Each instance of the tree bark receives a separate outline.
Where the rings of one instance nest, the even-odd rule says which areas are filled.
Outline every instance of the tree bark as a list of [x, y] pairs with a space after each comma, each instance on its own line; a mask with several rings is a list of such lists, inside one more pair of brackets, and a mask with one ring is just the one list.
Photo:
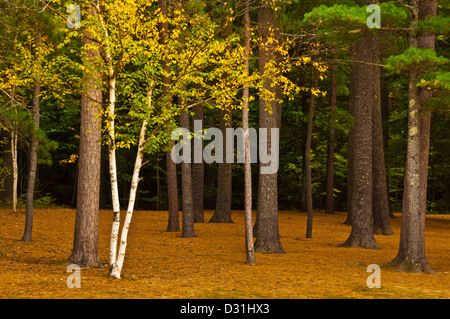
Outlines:
[[10, 204], [12, 202], [13, 192], [13, 172], [12, 151], [11, 147], [12, 141], [10, 132], [5, 130], [1, 130], [0, 135], [0, 139], [5, 143], [0, 145], [1, 158], [2, 162], [2, 166], [8, 168], [9, 174], [3, 177], [3, 188], [0, 192], [0, 201]]
[[32, 240], [33, 217], [34, 211], [34, 205], [33, 207], [34, 197], [35, 185], [37, 173], [37, 151], [38, 145], [37, 130], [39, 129], [40, 109], [39, 110], [40, 104], [40, 85], [38, 80], [35, 80], [32, 103], [33, 107], [32, 112], [32, 116], [35, 127], [36, 132], [32, 135], [31, 140], [29, 152], [30, 152], [29, 163], [29, 168], [27, 188], [26, 205], [26, 217], [24, 233], [21, 241], [27, 242], [31, 242]]
[[[193, 200], [194, 222], [199, 223], [204, 223], [204, 167], [203, 156], [200, 163], [192, 162], [192, 178]], [[201, 128], [203, 131], [203, 106], [204, 105], [200, 104], [193, 107], [194, 114], [193, 119], [195, 121], [201, 121]], [[203, 138], [201, 137], [202, 131], [198, 132], [195, 132], [194, 143], [196, 142], [200, 144], [201, 150], [203, 150]]]
[[[191, 163], [181, 162], [182, 182], [182, 237], [184, 238], [195, 237], [194, 220], [192, 189], [192, 178]], [[180, 126], [189, 130], [189, 116], [187, 110], [183, 110], [180, 115]], [[180, 108], [183, 108], [184, 102], [181, 97], [179, 100]]]
[[[421, 104], [430, 97], [430, 93], [426, 91], [420, 92], [416, 84], [420, 69], [417, 65], [410, 66], [409, 77], [408, 137], [406, 172], [405, 170], [404, 202], [403, 206], [401, 236], [398, 254], [388, 265], [398, 266], [395, 270], [418, 273], [423, 272], [430, 273], [435, 272], [428, 263], [425, 252], [425, 221], [426, 205], [427, 177], [429, 150], [430, 126], [430, 114], [428, 110], [422, 114]], [[421, 1], [415, 0], [410, 3], [413, 13], [413, 17], [410, 22], [412, 25], [419, 20], [425, 19], [427, 15], [436, 16], [437, 1]], [[434, 49], [435, 38], [433, 34], [426, 34], [418, 36], [411, 30], [409, 37], [409, 47]]]
[[[80, 135], [79, 168], [77, 195], [77, 204], [73, 250], [68, 262], [75, 263], [82, 267], [97, 266], [101, 265], [98, 253], [99, 197], [100, 179], [101, 151], [101, 119], [102, 89], [101, 85], [102, 77], [101, 73], [96, 63], [100, 58], [100, 50], [94, 39], [93, 33], [89, 30], [85, 30], [85, 36], [83, 36], [83, 42], [87, 47], [85, 51], [84, 63], [86, 67], [83, 77], [83, 92], [81, 100], [81, 124]], [[88, 7], [88, 14], [95, 15], [95, 11], [92, 7]]]
[[[278, 201], [277, 178], [277, 173], [269, 174], [261, 174], [261, 169], [268, 164], [260, 163], [260, 168], [258, 186], [258, 196], [257, 215], [254, 228], [254, 232], [256, 239], [254, 244], [255, 248], [255, 252], [262, 252], [285, 253], [280, 239], [278, 220]], [[259, 72], [262, 75], [266, 66], [271, 59], [276, 59], [274, 44], [269, 44], [268, 41], [271, 36], [271, 31], [275, 32], [275, 37], [279, 38], [279, 32], [276, 28], [276, 14], [270, 7], [263, 5], [258, 8], [258, 32], [263, 44], [259, 48]], [[262, 98], [259, 99], [259, 123], [260, 128], [267, 128], [268, 132], [268, 150], [272, 148], [271, 141], [271, 128], [279, 129], [278, 125], [279, 121], [277, 117], [281, 116], [281, 108], [277, 101], [266, 101]], [[279, 87], [272, 87], [270, 79], [264, 79], [264, 89], [272, 92], [279, 99]], [[271, 114], [266, 110], [270, 105]]]
[[[389, 216], [389, 201], [386, 174], [385, 159], [382, 121], [381, 98], [380, 73], [380, 67], [374, 67], [373, 92], [372, 119], [372, 165], [373, 187], [373, 201], [372, 203], [374, 234], [387, 235], [393, 235], [393, 232], [391, 228]], [[379, 61], [379, 38], [378, 34], [373, 35], [374, 47], [374, 60]]]
[[[176, 164], [172, 161], [171, 154], [171, 147], [173, 143], [170, 141], [168, 145], [169, 149], [166, 153], [167, 184], [168, 186], [168, 223], [166, 231], [169, 232], [176, 232], [180, 231], [179, 218], [178, 185]], [[168, 23], [164, 22], [160, 24], [160, 43], [164, 44], [168, 35]], [[163, 94], [167, 94], [171, 81], [169, 76], [163, 74], [162, 78], [163, 88]], [[167, 0], [159, 0], [159, 6], [163, 14], [167, 17]], [[163, 68], [167, 73], [170, 72], [170, 66], [167, 59], [163, 63]]]
[[[127, 244], [127, 238], [134, 209], [138, 185], [140, 178], [139, 176], [141, 167], [143, 166], [144, 148], [146, 141], [145, 137], [148, 123], [147, 119], [144, 119], [141, 128], [138, 145], [138, 149], [135, 162], [132, 178], [127, 212], [125, 217], [124, 224], [122, 228], [120, 244], [117, 259], [113, 262], [110, 273], [110, 276], [114, 278], [120, 279], [120, 277], [123, 266]], [[151, 104], [153, 88], [153, 84], [151, 84], [147, 94], [147, 111], [149, 111]]]
[[335, 202], [334, 195], [334, 155], [335, 133], [336, 110], [337, 98], [337, 66], [333, 65], [331, 68], [331, 78], [330, 101], [330, 117], [329, 138], [327, 150], [327, 164], [326, 203], [325, 214], [334, 214], [334, 206]]
[[[390, 115], [390, 99], [389, 95], [390, 91], [389, 84], [389, 80], [381, 75], [380, 77], [380, 85], [381, 105], [381, 109], [383, 132], [383, 146], [386, 156], [386, 152], [389, 148], [389, 125], [388, 123]], [[389, 169], [388, 162], [385, 155], [386, 182], [386, 191], [388, 196], [389, 214], [389, 218], [395, 218], [395, 215], [393, 213], [389, 198], [390, 194], [389, 179]]]
[[[218, 180], [216, 206], [215, 212], [209, 222], [214, 223], [233, 223], [231, 216], [232, 186], [232, 163], [228, 163], [226, 160], [226, 155], [227, 151], [233, 151], [231, 150], [226, 150], [227, 128], [232, 128], [232, 110], [227, 108], [228, 109], [222, 109], [220, 113], [220, 119], [219, 123], [223, 138], [223, 162], [218, 164]], [[224, 16], [221, 21], [225, 26], [221, 34], [222, 38], [227, 38], [231, 35], [233, 26], [232, 22], [226, 21], [226, 17]], [[225, 1], [222, 5], [225, 10], [229, 6]]]
[[[223, 162], [218, 164], [218, 177], [217, 198], [215, 211], [212, 217], [209, 221], [211, 223], [233, 223], [231, 216], [232, 185], [232, 163], [226, 163], [226, 150], [223, 153]], [[232, 112], [228, 109], [223, 109], [220, 114], [220, 126], [223, 136], [223, 145], [226, 146], [227, 134], [227, 128], [232, 128]]]
[[[305, 149], [304, 151], [306, 174], [306, 182], [307, 204], [307, 219], [306, 238], [312, 238], [313, 220], [313, 205], [312, 188], [311, 165], [311, 150], [312, 136], [314, 121], [315, 101], [316, 97], [313, 91], [310, 98], [310, 103], [308, 119], [308, 126]], [[319, 72], [317, 69], [313, 69], [312, 76], [313, 81], [312, 86], [312, 90], [317, 90], [319, 81]]]
[[[245, 226], [246, 250], [246, 263], [249, 265], [255, 265], [256, 261], [254, 248], [253, 237], [252, 208], [252, 182], [250, 156], [250, 143], [248, 131], [249, 125], [249, 89], [246, 85], [243, 90], [242, 124], [244, 132], [244, 179], [245, 187], [244, 185], [245, 192], [244, 196]], [[250, 74], [249, 62], [251, 50], [250, 48], [251, 32], [250, 27], [249, 0], [246, 0], [245, 4], [244, 21], [244, 28], [245, 26], [244, 36], [246, 59], [244, 63], [246, 75], [248, 78]]]
[[[351, 66], [350, 73], [350, 113], [353, 117], [354, 121], [350, 134], [349, 141], [349, 162], [351, 162], [348, 185], [349, 191], [349, 208], [351, 215], [351, 233], [349, 237], [341, 246], [372, 248], [379, 248], [374, 238], [373, 231], [372, 208], [372, 188], [373, 184], [372, 173], [372, 119], [373, 89], [374, 85], [373, 81], [377, 81], [375, 67], [371, 65], [356, 62]], [[362, 39], [355, 43], [352, 49], [352, 56], [355, 61], [374, 63], [376, 62], [376, 58], [373, 53], [375, 48], [372, 46], [374, 42], [373, 35], [367, 33]]]

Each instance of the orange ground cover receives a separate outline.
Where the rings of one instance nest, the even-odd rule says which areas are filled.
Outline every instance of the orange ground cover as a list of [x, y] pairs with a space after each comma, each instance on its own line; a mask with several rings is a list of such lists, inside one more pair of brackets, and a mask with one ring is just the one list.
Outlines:
[[[107, 268], [81, 269], [81, 288], [68, 289], [66, 282], [68, 275], [64, 261], [69, 256], [72, 246], [75, 211], [70, 209], [38, 209], [34, 218], [33, 243], [21, 242], [25, 217], [23, 213], [13, 214], [6, 210], [0, 210], [0, 298], [285, 298], [289, 299], [310, 298], [450, 298], [450, 215], [427, 215], [426, 245], [428, 261], [438, 274], [417, 274], [399, 273], [385, 267], [381, 267], [381, 288], [369, 289], [365, 283], [369, 274], [365, 268], [370, 264], [377, 264], [381, 266], [391, 260], [397, 253], [400, 230], [400, 215], [391, 220], [395, 236], [375, 236], [381, 250], [335, 247], [347, 239], [351, 227], [342, 224], [346, 217], [345, 212], [327, 216], [320, 212], [315, 212], [313, 239], [305, 239], [306, 214], [292, 211], [281, 211], [279, 220], [281, 240], [287, 254], [257, 253], [256, 258], [257, 266], [246, 266], [245, 258], [243, 211], [234, 211], [232, 217], [235, 224], [196, 224], [197, 237], [186, 239], [180, 237], [180, 233], [166, 233], [167, 211], [138, 211], [134, 214], [130, 230], [125, 262], [121, 281], [107, 277]], [[107, 265], [112, 212], [108, 211], [100, 211], [100, 259]], [[205, 213], [207, 221], [213, 215], [211, 210]]]

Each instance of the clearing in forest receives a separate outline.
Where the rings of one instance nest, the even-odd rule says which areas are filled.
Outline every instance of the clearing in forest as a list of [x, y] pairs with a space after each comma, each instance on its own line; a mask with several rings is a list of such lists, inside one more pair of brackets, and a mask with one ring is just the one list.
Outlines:
[[[122, 279], [113, 279], [107, 276], [107, 268], [81, 269], [81, 287], [69, 289], [67, 285], [68, 272], [65, 262], [72, 250], [75, 209], [37, 209], [34, 220], [33, 243], [21, 242], [25, 218], [23, 213], [12, 214], [9, 210], [0, 210], [0, 298], [241, 298], [275, 298], [294, 299], [327, 298], [450, 298], [450, 215], [427, 215], [426, 228], [426, 251], [429, 264], [439, 273], [435, 274], [400, 273], [382, 266], [395, 256], [398, 250], [401, 214], [390, 220], [395, 234], [391, 236], [375, 236], [381, 250], [336, 247], [347, 239], [351, 226], [343, 225], [347, 214], [340, 212], [330, 216], [315, 211], [313, 237], [309, 239], [305, 238], [306, 213], [281, 210], [279, 217], [281, 241], [287, 254], [256, 253], [256, 266], [245, 265], [244, 211], [233, 211], [232, 218], [235, 223], [230, 224], [202, 223], [195, 224], [197, 238], [181, 238], [179, 233], [166, 233], [167, 211], [136, 211], [132, 221]], [[107, 265], [112, 211], [102, 210], [100, 214], [100, 236], [99, 249], [101, 261]], [[381, 265], [381, 288], [368, 288], [366, 283], [369, 274], [366, 269], [369, 264]], [[205, 211], [205, 220], [209, 220], [214, 211]]]

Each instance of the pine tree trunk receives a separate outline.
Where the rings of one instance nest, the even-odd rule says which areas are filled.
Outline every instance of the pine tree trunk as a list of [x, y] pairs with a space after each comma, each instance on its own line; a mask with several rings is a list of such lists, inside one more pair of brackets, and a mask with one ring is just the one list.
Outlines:
[[[425, 224], [426, 202], [427, 178], [430, 130], [430, 115], [427, 111], [424, 118], [421, 112], [421, 102], [430, 97], [428, 92], [420, 92], [416, 85], [416, 81], [419, 75], [419, 70], [417, 66], [411, 66], [409, 74], [408, 140], [404, 191], [406, 195], [404, 206], [407, 210], [402, 213], [402, 232], [398, 255], [387, 265], [398, 265], [397, 270], [409, 272], [424, 272], [431, 273], [435, 271], [429, 266], [425, 252]], [[426, 15], [436, 16], [437, 1], [414, 1], [410, 4], [414, 14], [410, 22], [412, 26], [419, 19], [425, 19]], [[426, 34], [419, 37], [412, 31], [409, 36], [409, 48], [424, 48], [433, 49], [435, 40], [433, 34]]]
[[[278, 202], [277, 173], [269, 174], [261, 174], [261, 169], [268, 164], [260, 164], [260, 170], [258, 184], [258, 194], [257, 215], [254, 228], [254, 232], [256, 239], [254, 244], [255, 252], [263, 252], [284, 253], [280, 238], [278, 222]], [[264, 45], [259, 47], [259, 71], [262, 76], [265, 66], [270, 60], [275, 59], [275, 50], [272, 44], [267, 44], [272, 30], [276, 37], [280, 37], [275, 25], [276, 17], [275, 13], [270, 7], [262, 5], [258, 9], [258, 28], [259, 35]], [[259, 128], [267, 128], [268, 132], [268, 150], [272, 149], [271, 140], [271, 128], [280, 129], [276, 126], [279, 122], [278, 117], [281, 116], [280, 108], [277, 101], [270, 101], [271, 115], [266, 109], [270, 104], [260, 97], [259, 104]], [[265, 79], [264, 84], [265, 89], [273, 92], [279, 98], [279, 88], [273, 87], [268, 79]]]
[[171, 151], [167, 151], [166, 154], [167, 183], [168, 187], [168, 223], [166, 231], [169, 232], [176, 232], [180, 231], [179, 214], [178, 185], [177, 170], [176, 165], [173, 161], [171, 157]]
[[[176, 232], [180, 231], [179, 219], [178, 184], [176, 164], [172, 161], [171, 154], [171, 147], [173, 144], [170, 140], [168, 147], [169, 151], [166, 151], [166, 165], [167, 175], [168, 197], [168, 223], [166, 231], [169, 232]], [[160, 24], [160, 43], [164, 44], [168, 35], [168, 22], [164, 22]], [[167, 95], [168, 93], [171, 80], [168, 76], [163, 74], [162, 78], [163, 88], [163, 94]], [[163, 15], [167, 17], [167, 0], [159, 0], [159, 6]], [[166, 72], [170, 72], [170, 66], [167, 59], [163, 63], [163, 68]], [[170, 103], [168, 98], [166, 103]]]
[[[218, 163], [218, 177], [217, 198], [215, 211], [212, 217], [209, 221], [211, 223], [233, 223], [231, 216], [232, 185], [232, 163], [226, 163], [226, 150], [223, 153], [223, 163]], [[232, 128], [232, 114], [230, 110], [226, 109], [227, 110], [221, 110], [220, 117], [220, 126], [223, 136], [223, 145], [226, 145], [227, 135], [227, 128]]]
[[[38, 143], [37, 132], [35, 132], [31, 138], [30, 148], [29, 167], [28, 181], [27, 185], [26, 208], [26, 217], [24, 233], [21, 241], [27, 242], [31, 242], [32, 240], [33, 217], [34, 209], [33, 203], [34, 201], [34, 197], [35, 185], [37, 173], [37, 153]], [[39, 111], [40, 96], [40, 85], [38, 81], [39, 80], [35, 80], [32, 105], [33, 105], [32, 115], [33, 121], [35, 124], [35, 129], [38, 130], [39, 128], [40, 110]]]
[[[311, 165], [311, 151], [312, 135], [314, 122], [314, 118], [315, 104], [316, 96], [311, 92], [310, 105], [308, 115], [308, 126], [305, 149], [304, 152], [305, 159], [306, 177], [307, 209], [307, 219], [306, 238], [312, 238], [313, 220], [313, 203], [312, 188]], [[312, 73], [313, 82], [312, 85], [312, 90], [317, 90], [319, 81], [319, 71], [315, 68]]]
[[[390, 99], [389, 95], [390, 91], [389, 84], [389, 79], [382, 77], [380, 80], [381, 109], [383, 130], [383, 147], [385, 151], [385, 155], [389, 147], [389, 125], [388, 123], [390, 115]], [[393, 214], [392, 207], [390, 204], [390, 198], [389, 200], [390, 195], [389, 176], [389, 166], [387, 166], [388, 162], [385, 156], [386, 181], [386, 191], [388, 196], [389, 212], [389, 218], [395, 218], [395, 215]]]
[[[203, 156], [200, 163], [193, 162], [191, 166], [192, 168], [193, 202], [194, 218], [194, 222], [199, 223], [204, 223], [204, 167]], [[193, 119], [195, 121], [201, 121], [202, 125], [201, 125], [200, 129], [203, 130], [203, 106], [204, 105], [200, 104], [193, 107], [194, 114]], [[202, 151], [203, 149], [203, 144], [202, 131], [198, 131], [200, 132], [195, 132], [194, 143], [198, 143]]]
[[352, 55], [354, 60], [364, 62], [362, 63], [356, 62], [351, 66], [350, 73], [350, 113], [353, 117], [354, 121], [349, 138], [349, 162], [351, 162], [348, 185], [349, 191], [349, 208], [351, 216], [351, 233], [348, 239], [341, 246], [372, 248], [379, 248], [374, 238], [373, 231], [372, 208], [372, 188], [373, 184], [372, 173], [372, 106], [374, 97], [373, 93], [374, 81], [380, 80], [376, 78], [376, 67], [363, 63], [365, 62], [372, 63], [377, 62], [373, 54], [374, 49], [372, 46], [374, 42], [373, 35], [367, 34], [352, 47]]
[[[184, 238], [195, 237], [194, 220], [192, 189], [192, 180], [191, 163], [181, 162], [182, 182], [182, 237]], [[186, 110], [183, 110], [180, 115], [180, 126], [189, 130], [189, 116]], [[183, 109], [184, 103], [180, 97], [180, 107]]]
[[[381, 104], [380, 67], [374, 67], [373, 92], [372, 119], [372, 165], [373, 187], [373, 201], [372, 203], [374, 234], [387, 235], [393, 235], [393, 232], [391, 228], [389, 216], [389, 201], [386, 174], [385, 160]], [[373, 37], [374, 45], [375, 47], [373, 51], [374, 55], [374, 61], [379, 61], [379, 41], [377, 33]]]
[[[218, 182], [215, 212], [209, 222], [214, 223], [233, 223], [231, 216], [232, 186], [232, 163], [228, 163], [226, 160], [226, 152], [232, 150], [226, 150], [225, 146], [227, 138], [227, 128], [232, 128], [232, 113], [231, 109], [222, 109], [220, 113], [220, 119], [219, 124], [222, 132], [224, 149], [223, 154], [223, 162], [218, 164]], [[222, 16], [222, 23], [225, 25], [221, 33], [222, 38], [226, 38], [231, 35], [233, 26], [232, 22], [226, 21], [226, 17]], [[223, 9], [227, 9], [229, 3], [223, 2], [222, 5]]]
[[334, 214], [334, 205], [335, 201], [334, 196], [334, 155], [335, 133], [335, 116], [337, 100], [337, 66], [333, 65], [331, 68], [331, 78], [330, 101], [330, 117], [329, 138], [327, 150], [327, 164], [326, 203], [325, 214]]
[[[85, 36], [83, 36], [83, 43], [88, 47], [85, 51], [84, 63], [86, 70], [83, 76], [83, 92], [81, 100], [81, 122], [79, 154], [79, 167], [77, 197], [77, 204], [73, 251], [67, 262], [74, 263], [82, 267], [97, 266], [101, 265], [98, 253], [99, 198], [101, 154], [101, 119], [102, 89], [101, 85], [102, 77], [101, 73], [97, 68], [96, 62], [100, 60], [100, 50], [92, 36], [91, 30], [85, 30]], [[88, 14], [95, 15], [95, 11], [92, 7], [88, 7]]]

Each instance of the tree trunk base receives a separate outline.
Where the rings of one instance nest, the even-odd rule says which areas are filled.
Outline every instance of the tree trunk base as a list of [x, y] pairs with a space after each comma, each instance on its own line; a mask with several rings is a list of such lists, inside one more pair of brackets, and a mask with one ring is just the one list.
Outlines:
[[166, 231], [167, 232], [179, 232], [181, 230], [179, 224], [179, 222], [171, 222], [169, 221]]
[[26, 236], [24, 235], [21, 240], [23, 242], [32, 242], [32, 240], [31, 236]]
[[194, 215], [194, 223], [204, 223], [205, 221], [203, 215], [202, 216], [198, 216]]
[[231, 218], [231, 216], [225, 216], [222, 214], [217, 214], [215, 213], [209, 221], [209, 223], [234, 223], [234, 222]]
[[397, 268], [394, 270], [398, 272], [419, 273], [427, 273], [429, 274], [434, 273], [438, 273], [432, 269], [427, 262], [425, 258], [418, 259], [414, 260], [409, 258], [404, 258], [402, 262], [399, 263]]
[[380, 249], [378, 245], [374, 239], [363, 238], [363, 239], [357, 237], [353, 235], [349, 235], [351, 236], [343, 243], [337, 246], [340, 247], [347, 247], [354, 248], [359, 247], [369, 249]]
[[285, 252], [282, 246], [280, 241], [278, 239], [274, 240], [275, 239], [262, 241], [257, 239], [254, 244], [255, 253], [267, 252], [274, 253], [284, 254]]
[[88, 256], [80, 256], [72, 255], [66, 260], [65, 264], [75, 264], [81, 267], [104, 267], [99, 258], [90, 257]]
[[373, 231], [374, 235], [385, 235], [389, 236], [390, 235], [394, 235], [394, 232], [390, 229], [384, 229], [381, 227], [374, 227]]

